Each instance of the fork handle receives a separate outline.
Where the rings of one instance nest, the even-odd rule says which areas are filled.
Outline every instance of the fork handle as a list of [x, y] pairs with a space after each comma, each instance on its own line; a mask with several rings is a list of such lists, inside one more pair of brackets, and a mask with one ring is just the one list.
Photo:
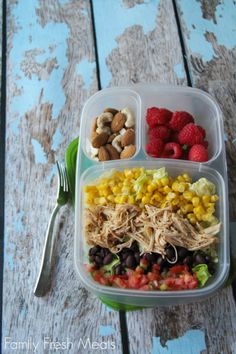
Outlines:
[[34, 290], [34, 295], [38, 297], [42, 297], [46, 295], [50, 289], [51, 281], [51, 272], [52, 266], [54, 241], [55, 239], [53, 231], [55, 222], [56, 216], [61, 206], [62, 205], [56, 204], [51, 215], [48, 226], [44, 245], [43, 254], [41, 262], [41, 266], [39, 274]]

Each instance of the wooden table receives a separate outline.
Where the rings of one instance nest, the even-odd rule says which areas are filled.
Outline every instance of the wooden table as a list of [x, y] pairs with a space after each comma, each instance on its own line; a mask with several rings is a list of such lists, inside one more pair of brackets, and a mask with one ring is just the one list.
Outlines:
[[5, 100], [4, 79], [6, 74], [6, 88], [5, 223], [3, 293], [3, 334], [2, 349], [4, 353], [20, 353], [33, 352], [42, 353], [56, 352], [61, 353], [172, 353], [176, 354], [221, 353], [236, 353], [236, 307], [231, 286], [220, 290], [211, 298], [200, 303], [164, 308], [158, 308], [126, 313], [111, 310], [83, 288], [75, 273], [73, 263], [73, 250], [74, 218], [72, 206], [65, 206], [60, 214], [57, 228], [56, 259], [51, 293], [43, 299], [34, 297], [33, 290], [39, 267], [47, 222], [55, 200], [56, 188], [56, 176], [55, 161], [63, 158], [68, 143], [79, 134], [81, 110], [86, 99], [101, 88], [143, 82], [155, 82], [194, 86], [207, 91], [217, 99], [224, 114], [225, 139], [227, 154], [229, 185], [230, 221], [236, 220], [236, 121], [235, 117], [236, 101], [236, 5], [234, 0], [216, 1], [200, 0], [7, 0], [7, 12], [3, 0], [4, 36], [5, 18], [7, 22], [7, 59], [3, 58], [3, 65], [7, 67], [3, 74], [3, 105]]

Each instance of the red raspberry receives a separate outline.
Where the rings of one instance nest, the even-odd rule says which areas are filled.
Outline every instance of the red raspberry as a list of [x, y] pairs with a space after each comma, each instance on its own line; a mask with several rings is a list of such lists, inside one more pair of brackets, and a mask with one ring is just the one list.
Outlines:
[[164, 147], [164, 143], [161, 139], [157, 139], [154, 141], [149, 141], [148, 145], [146, 147], [146, 151], [148, 154], [149, 155], [153, 157], [160, 157], [162, 153]]
[[198, 126], [193, 123], [189, 123], [179, 132], [178, 139], [180, 144], [183, 145], [185, 144], [191, 146], [195, 144], [200, 144], [203, 142], [204, 138], [202, 130]]
[[167, 158], [179, 159], [180, 158], [182, 154], [182, 150], [181, 146], [177, 143], [173, 142], [168, 142], [170, 143], [165, 144], [163, 152], [162, 157]]
[[207, 142], [206, 140], [202, 142], [202, 145], [206, 148], [208, 148], [209, 142], [208, 144], [208, 140]]
[[174, 142], [179, 143], [178, 136], [179, 132], [175, 131], [172, 130], [170, 134], [169, 142], [170, 140], [170, 142]]
[[199, 129], [203, 136], [203, 140], [206, 136], [206, 133], [205, 128], [204, 130], [201, 126], [197, 125], [198, 129]]
[[147, 109], [146, 120], [150, 128], [152, 128], [157, 125], [167, 125], [169, 122], [171, 118], [172, 114], [172, 112], [164, 108], [163, 108], [152, 107]]
[[150, 140], [151, 140], [159, 138], [163, 140], [167, 140], [169, 137], [170, 133], [170, 129], [165, 126], [159, 125], [161, 126], [156, 126], [153, 128], [149, 130], [148, 135]]
[[208, 152], [206, 148], [202, 145], [200, 144], [196, 144], [192, 146], [189, 152], [188, 159], [192, 161], [200, 162], [204, 162], [208, 161]]
[[192, 115], [187, 112], [183, 111], [177, 111], [175, 112], [174, 112], [171, 119], [169, 124], [170, 128], [176, 131], [178, 131], [182, 130], [183, 127], [189, 123], [194, 122], [194, 119]]

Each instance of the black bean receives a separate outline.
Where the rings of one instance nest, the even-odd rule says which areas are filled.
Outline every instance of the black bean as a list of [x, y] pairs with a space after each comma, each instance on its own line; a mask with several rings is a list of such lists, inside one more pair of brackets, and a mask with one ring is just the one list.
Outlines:
[[183, 247], [178, 247], [177, 251], [178, 255], [179, 260], [180, 259], [183, 259], [188, 256], [188, 252], [189, 253], [187, 249]]
[[137, 265], [135, 258], [133, 255], [129, 255], [126, 259], [125, 263], [128, 268], [135, 269]]
[[103, 260], [103, 264], [105, 265], [109, 264], [113, 261], [114, 257], [115, 256], [111, 253], [110, 253], [106, 255]]
[[205, 255], [205, 260], [207, 264], [211, 262], [211, 256], [207, 255]]
[[195, 263], [198, 264], [206, 264], [206, 262], [205, 258], [201, 253], [197, 253], [195, 256]]
[[143, 258], [147, 260], [151, 263], [155, 263], [157, 258], [155, 255], [156, 254], [151, 253], [148, 253], [144, 254]]
[[133, 253], [130, 249], [130, 252], [129, 250], [124, 252], [121, 254], [121, 259], [123, 260], [127, 259], [128, 256], [133, 255]]
[[192, 263], [192, 257], [189, 255], [185, 257], [182, 262], [183, 262], [184, 265], [191, 265]]
[[137, 263], [141, 262], [140, 261], [140, 253], [139, 252], [135, 252], [134, 256]]
[[166, 250], [166, 254], [167, 258], [171, 260], [175, 258], [175, 252], [173, 248], [172, 247], [168, 247]]
[[94, 262], [95, 258], [95, 255], [91, 255], [90, 257], [89, 255], [89, 260], [90, 262]]
[[94, 260], [97, 265], [102, 266], [103, 262], [103, 259], [99, 256], [96, 255]]
[[158, 255], [157, 258], [156, 263], [161, 266], [165, 263], [165, 261], [161, 255]]
[[130, 248], [131, 250], [135, 252], [139, 252], [139, 247], [137, 243], [138, 242], [133, 242], [133, 243]]
[[90, 255], [94, 255], [98, 252], [100, 251], [101, 247], [97, 245], [98, 246], [95, 246], [91, 248], [90, 247], [89, 254]]
[[121, 275], [123, 271], [123, 267], [120, 265], [119, 265], [115, 267], [115, 275]]

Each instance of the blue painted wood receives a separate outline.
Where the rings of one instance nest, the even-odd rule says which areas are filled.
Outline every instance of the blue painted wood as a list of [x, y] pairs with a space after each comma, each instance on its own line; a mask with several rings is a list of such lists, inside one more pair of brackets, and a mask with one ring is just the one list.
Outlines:
[[[209, 61], [215, 56], [217, 56], [211, 43], [206, 38], [206, 32], [213, 32], [219, 45], [224, 45], [226, 48], [231, 49], [236, 46], [236, 3], [232, 0], [220, 1], [216, 8], [212, 17], [208, 19], [203, 17], [204, 15], [204, 9], [201, 8], [201, 2], [197, 0], [177, 0], [177, 1], [182, 18], [182, 24], [187, 28], [187, 35], [185, 39], [188, 49], [190, 49], [192, 53], [199, 53], [204, 61]], [[209, 9], [213, 9], [213, 4], [209, 3]]]
[[156, 25], [156, 18], [158, 11], [159, 0], [144, 1], [143, 3], [137, 3], [130, 7], [126, 7], [124, 0], [93, 0], [93, 4], [95, 17], [95, 26], [98, 50], [98, 55], [100, 71], [101, 84], [102, 88], [109, 86], [109, 84], [112, 78], [111, 73], [107, 66], [106, 61], [108, 56], [117, 45], [117, 41], [118, 37], [124, 34], [125, 30], [130, 27], [136, 25], [141, 25], [145, 34], [155, 29]]

